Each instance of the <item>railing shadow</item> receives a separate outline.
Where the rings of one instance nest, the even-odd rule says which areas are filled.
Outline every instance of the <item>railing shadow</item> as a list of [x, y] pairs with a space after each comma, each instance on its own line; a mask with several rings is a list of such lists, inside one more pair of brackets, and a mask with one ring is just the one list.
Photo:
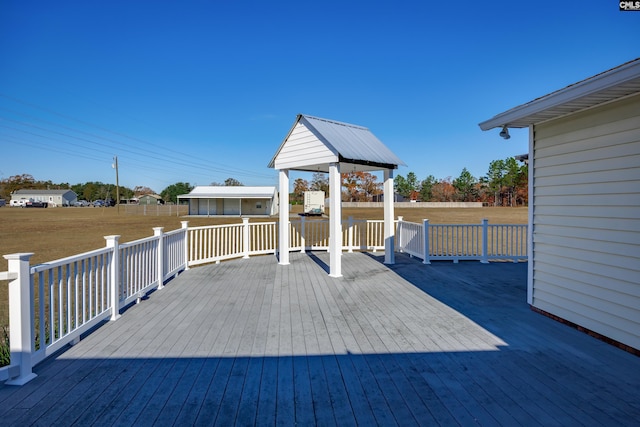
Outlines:
[[[499, 337], [506, 342], [521, 341], [521, 332], [512, 327], [515, 320], [526, 322], [548, 320], [530, 311], [527, 301], [527, 263], [499, 262], [484, 264], [477, 261], [461, 261], [457, 263], [450, 261], [433, 261], [429, 264], [423, 264], [421, 260], [402, 253], [396, 253], [394, 264], [384, 266], [412, 285], [463, 315]], [[378, 254], [366, 253], [364, 254], [382, 265], [384, 258]]]

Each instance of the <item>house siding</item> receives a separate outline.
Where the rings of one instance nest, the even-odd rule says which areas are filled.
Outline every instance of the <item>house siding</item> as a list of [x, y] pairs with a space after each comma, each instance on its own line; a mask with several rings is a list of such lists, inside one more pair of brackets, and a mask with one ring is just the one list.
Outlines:
[[531, 300], [533, 306], [627, 345], [640, 350], [640, 98], [640, 94], [619, 101], [534, 126], [533, 165], [534, 186], [533, 237], [533, 282]]
[[308, 164], [326, 163], [337, 162], [338, 156], [334, 153], [308, 129], [303, 124], [297, 123], [288, 138], [287, 142], [282, 148], [275, 161], [275, 169], [287, 169], [294, 166], [299, 167]]
[[77, 195], [72, 190], [37, 190], [21, 189], [23, 190], [18, 190], [12, 194], [12, 200], [27, 199], [32, 199], [35, 201], [46, 202], [50, 204], [50, 206], [61, 206], [70, 205], [76, 201], [77, 201]]

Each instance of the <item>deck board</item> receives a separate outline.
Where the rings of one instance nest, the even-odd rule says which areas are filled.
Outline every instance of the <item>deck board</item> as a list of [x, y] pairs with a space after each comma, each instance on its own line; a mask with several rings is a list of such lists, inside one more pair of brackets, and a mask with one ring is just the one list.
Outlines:
[[640, 359], [534, 312], [526, 305], [526, 264], [434, 263], [428, 265], [399, 253], [393, 266], [384, 266], [382, 254], [343, 254], [343, 278], [327, 277], [328, 252], [315, 252], [291, 255], [291, 265], [281, 267], [271, 255], [192, 268], [126, 310], [116, 322], [106, 322], [76, 345], [46, 360], [35, 368], [38, 377], [23, 387], [0, 386], [0, 415], [3, 425], [296, 425], [613, 425], [636, 425], [640, 415]]

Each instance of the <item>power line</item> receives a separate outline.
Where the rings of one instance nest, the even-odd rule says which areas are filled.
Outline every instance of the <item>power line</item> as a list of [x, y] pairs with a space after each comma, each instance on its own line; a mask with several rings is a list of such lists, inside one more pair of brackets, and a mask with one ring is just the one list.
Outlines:
[[[160, 146], [156, 144], [109, 129], [102, 126], [87, 122], [42, 106], [27, 102], [5, 94], [0, 93], [0, 96], [18, 103], [47, 112], [54, 115], [119, 136], [135, 141], [153, 148], [154, 152], [158, 152], [160, 149], [172, 154], [173, 159], [175, 162], [175, 154], [185, 159], [189, 166], [198, 166], [205, 169], [250, 177], [261, 178], [273, 178], [270, 174], [257, 173], [249, 170], [230, 167], [212, 167], [212, 165], [222, 165], [216, 162], [199, 163], [192, 157], [185, 155], [183, 152]], [[71, 131], [108, 141], [121, 147], [128, 147], [127, 145], [115, 140], [76, 129], [57, 123], [53, 123], [44, 119], [25, 113], [1, 107], [6, 111], [58, 126]], [[41, 129], [47, 131], [86, 141], [95, 144], [109, 147], [113, 149], [113, 147], [93, 141], [44, 128], [40, 126], [29, 124], [6, 118], [8, 120]], [[147, 157], [151, 157], [147, 152], [138, 152], [134, 151], [129, 148], [124, 148], [128, 152]], [[162, 158], [152, 157], [163, 162]], [[118, 148], [118, 150], [122, 150], [123, 148]]]
[[[248, 172], [241, 170], [213, 167], [199, 163], [195, 163], [173, 159], [167, 159], [156, 155], [127, 148], [117, 148], [118, 150], [133, 154], [135, 156], [140, 156], [144, 159], [153, 159], [162, 162], [168, 162], [173, 166], [177, 165], [200, 169], [205, 171], [232, 174], [253, 177], [266, 177], [267, 175]], [[33, 124], [19, 121], [7, 118], [1, 118], [3, 120], [18, 124], [30, 128], [34, 128], [46, 132], [85, 142], [99, 146], [108, 148], [112, 150], [116, 148], [111, 145], [98, 142], [86, 138], [75, 136], [70, 134], [49, 129]], [[92, 149], [86, 146], [45, 135], [40, 134], [1, 124], [0, 126], [43, 138], [51, 139], [81, 148], [85, 150], [93, 150], [107, 154], [111, 153], [102, 150]]]

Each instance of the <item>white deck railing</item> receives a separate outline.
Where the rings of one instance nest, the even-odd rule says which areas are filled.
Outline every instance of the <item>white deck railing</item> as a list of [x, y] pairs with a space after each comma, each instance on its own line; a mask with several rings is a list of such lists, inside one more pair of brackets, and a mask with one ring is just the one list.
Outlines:
[[423, 220], [422, 224], [407, 222], [399, 219], [396, 234], [396, 249], [422, 259], [426, 265], [432, 260], [451, 260], [455, 262], [462, 260], [478, 260], [484, 263], [494, 260], [511, 260], [515, 262], [527, 259], [527, 224], [501, 224], [497, 225], [489, 224], [486, 219], [480, 224], [430, 224], [428, 220]]
[[187, 266], [186, 248], [187, 222], [182, 222], [182, 228], [165, 234], [162, 227], [154, 228], [154, 236], [123, 244], [119, 244], [119, 236], [105, 236], [107, 247], [35, 266], [28, 265], [32, 253], [5, 255], [9, 263], [9, 271], [0, 274], [0, 280], [9, 280], [9, 301], [10, 313], [9, 324], [11, 365], [0, 369], [0, 381], [7, 380], [6, 384], [22, 385], [35, 377], [32, 367], [64, 346], [77, 343], [81, 335], [107, 319], [116, 320], [122, 308], [135, 301], [139, 301], [145, 294], [154, 289], [161, 289], [164, 283]]
[[[276, 253], [278, 224], [274, 222], [250, 223], [245, 217], [241, 224], [220, 225], [190, 228], [185, 220], [180, 229], [165, 233], [162, 227], [155, 228], [153, 236], [126, 243], [119, 243], [119, 236], [105, 236], [107, 247], [35, 266], [30, 266], [31, 253], [6, 255], [9, 271], [0, 273], [0, 280], [9, 280], [10, 334], [11, 365], [0, 369], [0, 381], [20, 386], [35, 377], [32, 367], [64, 346], [77, 343], [81, 335], [107, 319], [116, 320], [125, 306], [138, 301], [152, 290], [159, 289], [175, 275], [191, 266], [234, 258]], [[480, 225], [430, 225], [426, 219], [422, 224], [406, 222], [400, 217], [396, 223], [396, 249], [421, 258], [426, 263], [436, 259], [477, 259], [483, 262], [493, 259], [526, 259], [526, 225], [489, 225], [486, 220]], [[329, 220], [301, 218], [290, 222], [290, 247], [292, 251], [329, 250]], [[343, 225], [343, 251], [384, 249], [384, 221], [354, 220], [350, 217]]]

